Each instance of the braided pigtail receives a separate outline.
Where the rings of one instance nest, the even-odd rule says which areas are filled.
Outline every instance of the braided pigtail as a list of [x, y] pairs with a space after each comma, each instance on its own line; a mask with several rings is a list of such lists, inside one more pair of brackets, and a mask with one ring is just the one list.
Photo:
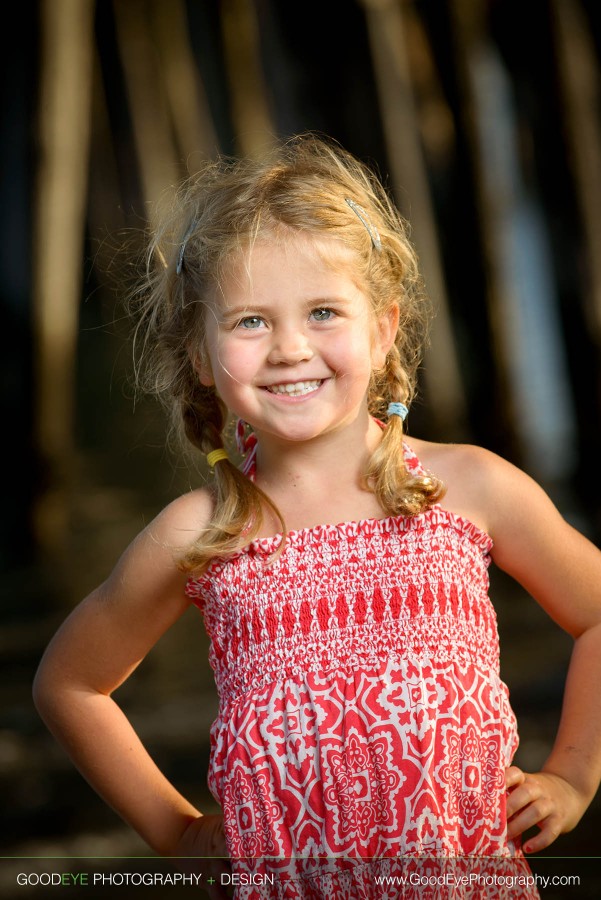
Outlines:
[[412, 516], [422, 513], [443, 496], [445, 489], [443, 483], [431, 474], [415, 475], [408, 470], [404, 460], [404, 419], [413, 391], [412, 384], [401, 362], [401, 355], [395, 343], [388, 354], [383, 371], [374, 373], [371, 396], [371, 401], [379, 415], [391, 405], [398, 411], [388, 417], [388, 423], [380, 443], [370, 458], [365, 475], [366, 485], [375, 493], [384, 509], [391, 515], [403, 515]]
[[213, 453], [215, 461], [213, 465], [215, 505], [212, 518], [208, 526], [199, 536], [180, 561], [183, 571], [198, 573], [206, 569], [212, 559], [218, 556], [226, 556], [238, 550], [256, 537], [263, 521], [265, 508], [269, 508], [280, 524], [285, 535], [285, 525], [279, 512], [268, 496], [240, 471], [230, 459], [224, 448], [223, 433], [227, 419], [227, 410], [212, 387], [205, 387], [194, 378], [185, 397], [181, 402], [181, 418], [186, 438], [210, 460]]

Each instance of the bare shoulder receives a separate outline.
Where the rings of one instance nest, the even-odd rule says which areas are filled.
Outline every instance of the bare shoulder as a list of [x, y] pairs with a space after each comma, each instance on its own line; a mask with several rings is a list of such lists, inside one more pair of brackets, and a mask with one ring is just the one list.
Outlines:
[[68, 678], [70, 685], [80, 683], [106, 694], [111, 693], [133, 670], [164, 633], [184, 614], [191, 603], [185, 592], [186, 576], [179, 564], [182, 554], [209, 520], [212, 508], [210, 494], [199, 489], [176, 499], [154, 518], [129, 545], [106, 580], [75, 607], [52, 640], [46, 652], [37, 681], [37, 696], [44, 698], [44, 685], [52, 685]]
[[532, 477], [515, 465], [487, 449], [473, 445], [432, 443], [412, 440], [411, 444], [425, 468], [437, 475], [445, 484], [446, 492], [440, 505], [471, 520], [492, 537], [495, 543], [495, 555], [499, 560], [503, 555], [503, 548], [506, 544], [525, 537], [531, 533], [560, 534], [569, 527], [545, 491]]
[[175, 499], [156, 516], [138, 535], [126, 550], [103, 586], [103, 592], [111, 596], [133, 595], [150, 599], [154, 596], [158, 601], [170, 594], [175, 597], [181, 597], [186, 578], [179, 564], [186, 551], [209, 522], [213, 507], [213, 499], [207, 489], [196, 489]]
[[569, 524], [540, 485], [526, 473], [500, 456], [482, 448], [468, 445], [436, 444], [410, 439], [409, 443], [425, 467], [444, 481], [448, 488], [441, 506], [472, 521], [492, 537], [491, 556], [497, 565], [512, 576], [573, 636], [601, 618], [601, 554], [596, 546]]
[[214, 501], [209, 491], [204, 488], [200, 488], [189, 492], [177, 498], [161, 511], [142, 533], [146, 535], [159, 546], [168, 551], [184, 551], [196, 538], [209, 521], [214, 507]]
[[410, 437], [407, 442], [414, 451], [425, 468], [438, 476], [449, 487], [458, 478], [466, 481], [466, 487], [476, 478], [486, 478], [491, 475], [493, 471], [511, 465], [500, 457], [484, 448], [471, 444], [437, 443]]
[[524, 473], [498, 455], [481, 447], [467, 444], [451, 444], [437, 443], [411, 438], [408, 442], [424, 467], [444, 483], [446, 491], [441, 503], [443, 507], [474, 522], [479, 527], [490, 534], [495, 530], [495, 521], [499, 503], [504, 502], [513, 491], [537, 490], [537, 485]]

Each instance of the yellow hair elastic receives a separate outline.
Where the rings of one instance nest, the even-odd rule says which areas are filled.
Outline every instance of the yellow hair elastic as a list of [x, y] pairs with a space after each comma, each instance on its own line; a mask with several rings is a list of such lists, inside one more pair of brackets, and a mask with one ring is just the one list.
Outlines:
[[210, 467], [213, 468], [217, 462], [228, 459], [228, 454], [226, 450], [222, 448], [219, 448], [208, 453], [206, 456], [207, 461]]

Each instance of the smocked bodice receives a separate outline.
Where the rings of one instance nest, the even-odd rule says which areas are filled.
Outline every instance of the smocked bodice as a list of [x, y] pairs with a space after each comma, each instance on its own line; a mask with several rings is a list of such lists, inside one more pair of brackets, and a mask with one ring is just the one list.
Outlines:
[[488, 569], [491, 539], [474, 525], [437, 506], [425, 514], [412, 518], [392, 517], [300, 530], [288, 534], [285, 552], [270, 564], [280, 537], [259, 539], [232, 559], [215, 563], [203, 577], [188, 584], [188, 594], [203, 609], [219, 694], [226, 705], [247, 691], [276, 679], [290, 677], [308, 670], [323, 671], [344, 666], [370, 665], [384, 657], [414, 657], [464, 661], [498, 672], [498, 645], [495, 613], [488, 597]]

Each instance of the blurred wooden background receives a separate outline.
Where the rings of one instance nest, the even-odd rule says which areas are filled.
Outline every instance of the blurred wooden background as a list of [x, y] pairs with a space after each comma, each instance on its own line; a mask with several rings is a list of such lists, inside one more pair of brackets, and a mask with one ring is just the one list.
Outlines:
[[[600, 5], [593, 0], [528, 0], [528, 17], [517, 0], [307, 0], [37, 0], [13, 9], [17, 24], [5, 32], [2, 80], [1, 286], [4, 345], [1, 363], [4, 467], [2, 647], [8, 674], [3, 681], [0, 735], [4, 855], [123, 855], [144, 850], [82, 783], [38, 722], [30, 700], [30, 682], [43, 647], [65, 613], [107, 574], [123, 547], [168, 500], [198, 480], [198, 473], [166, 446], [162, 415], [148, 400], [133, 401], [130, 352], [120, 299], [131, 281], [140, 235], [160, 196], [208, 155], [259, 153], [274, 137], [318, 129], [379, 169], [409, 221], [437, 316], [410, 430], [427, 438], [480, 443], [510, 458], [542, 482], [568, 518], [598, 543], [601, 526], [601, 485], [595, 474], [601, 457], [601, 176]], [[207, 729], [215, 708], [201, 623], [192, 612], [120, 693], [157, 757], [178, 783], [206, 806]], [[540, 763], [555, 726], [569, 643], [516, 588], [493, 576], [503, 642], [504, 673], [521, 719], [523, 765]], [[599, 855], [600, 802], [595, 803], [581, 828], [556, 846], [565, 855]]]

